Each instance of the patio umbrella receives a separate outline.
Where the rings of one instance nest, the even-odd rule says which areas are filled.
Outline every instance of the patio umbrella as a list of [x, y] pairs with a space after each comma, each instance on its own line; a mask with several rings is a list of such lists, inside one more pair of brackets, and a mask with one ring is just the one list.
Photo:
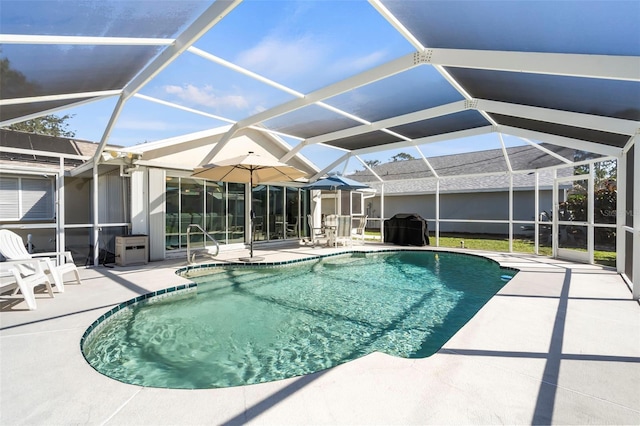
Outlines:
[[[331, 190], [335, 191], [342, 190], [349, 191], [363, 189], [370, 189], [370, 186], [346, 177], [335, 175], [333, 175], [326, 178], [320, 179], [312, 183], [306, 184], [302, 188], [310, 190]], [[336, 211], [337, 209], [337, 193], [336, 195]]]
[[360, 182], [342, 176], [334, 175], [326, 178], [315, 181], [315, 182], [304, 185], [303, 188], [311, 190], [348, 190], [369, 189], [369, 186]]
[[[217, 181], [244, 183], [249, 183], [250, 187], [249, 206], [251, 206], [251, 196], [253, 184], [265, 182], [271, 182], [292, 181], [306, 175], [306, 173], [296, 168], [280, 162], [275, 159], [261, 156], [253, 152], [249, 152], [248, 154], [224, 160], [197, 168], [191, 176]], [[251, 227], [250, 234], [250, 258], [241, 258], [241, 260], [248, 261], [262, 260], [263, 258], [253, 257], [253, 231], [254, 213], [252, 208], [250, 211]]]

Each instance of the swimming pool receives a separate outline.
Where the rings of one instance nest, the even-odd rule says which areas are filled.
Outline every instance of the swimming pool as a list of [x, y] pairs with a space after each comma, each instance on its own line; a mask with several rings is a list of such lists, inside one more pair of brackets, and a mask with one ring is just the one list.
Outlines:
[[514, 275], [516, 271], [504, 269], [489, 259], [469, 255], [421, 250], [365, 253], [326, 257], [279, 267], [214, 267], [207, 276], [191, 278], [197, 282], [197, 291], [187, 288], [164, 297], [142, 297], [138, 302], [126, 304], [93, 325], [82, 340], [84, 358], [99, 372], [122, 382], [150, 387], [195, 389], [234, 386], [277, 380], [312, 373], [379, 351], [402, 357], [424, 357], [433, 354], [483, 306], [506, 283], [501, 277]]

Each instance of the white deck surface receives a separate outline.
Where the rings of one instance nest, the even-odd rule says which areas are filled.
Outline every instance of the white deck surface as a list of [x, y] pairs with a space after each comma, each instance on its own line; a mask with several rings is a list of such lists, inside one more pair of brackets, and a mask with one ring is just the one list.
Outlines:
[[[163, 390], [123, 384], [98, 374], [83, 358], [78, 342], [89, 325], [102, 313], [135, 296], [185, 282], [173, 273], [182, 262], [156, 262], [141, 266], [81, 269], [83, 285], [66, 285], [66, 291], [51, 300], [45, 293], [37, 294], [38, 310], [28, 311], [23, 301], [0, 311], [0, 425], [105, 425], [320, 424], [399, 424], [640, 424], [640, 307], [624, 282], [615, 272], [595, 266], [574, 264], [536, 256], [484, 253], [504, 265], [522, 270], [437, 353], [425, 359], [401, 359], [378, 353], [311, 375], [258, 385], [212, 390]], [[272, 261], [327, 252], [331, 249], [287, 247], [267, 251], [255, 246], [255, 254]], [[234, 259], [248, 255], [246, 251], [222, 253], [220, 258]], [[374, 249], [382, 245], [368, 244], [355, 249]]]

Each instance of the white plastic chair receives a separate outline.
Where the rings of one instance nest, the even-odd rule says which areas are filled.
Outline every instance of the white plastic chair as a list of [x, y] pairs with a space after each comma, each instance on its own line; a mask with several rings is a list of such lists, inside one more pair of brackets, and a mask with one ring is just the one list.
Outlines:
[[365, 230], [368, 217], [367, 215], [359, 217], [359, 222], [356, 228], [352, 229], [351, 235], [353, 240], [354, 239], [360, 239], [364, 245], [365, 234]]
[[[51, 285], [50, 280], [42, 269], [42, 263], [38, 260], [22, 260], [20, 261], [10, 261], [0, 262], [0, 293], [3, 294], [13, 290], [9, 297], [14, 298], [18, 297], [18, 292], [20, 292], [30, 310], [35, 310], [37, 307], [34, 288], [44, 284], [50, 296], [54, 297]], [[21, 266], [33, 271], [27, 275], [23, 275], [19, 270]]]
[[336, 245], [339, 243], [345, 246], [347, 245], [352, 246], [352, 236], [351, 234], [352, 230], [351, 226], [352, 222], [351, 216], [345, 215], [338, 215], [337, 218], [337, 224], [338, 224], [336, 232]]
[[[0, 229], [0, 253], [7, 261], [36, 260], [40, 260], [43, 272], [51, 276], [52, 280], [56, 287], [58, 292], [64, 292], [64, 275], [70, 272], [74, 273], [77, 283], [81, 285], [79, 274], [70, 252], [64, 252], [62, 253], [54, 252], [31, 254], [25, 248], [22, 238], [18, 235], [11, 231], [6, 229]], [[18, 262], [16, 266], [22, 277], [26, 277], [35, 273], [34, 267], [27, 264]], [[66, 262], [56, 266], [55, 261], [49, 257], [58, 255], [63, 254]]]

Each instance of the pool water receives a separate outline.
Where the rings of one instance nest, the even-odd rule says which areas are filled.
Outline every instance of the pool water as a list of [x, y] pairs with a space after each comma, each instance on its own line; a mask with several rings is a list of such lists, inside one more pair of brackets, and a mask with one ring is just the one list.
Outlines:
[[234, 386], [271, 381], [316, 372], [378, 351], [401, 357], [425, 357], [434, 353], [488, 301], [505, 283], [503, 276], [515, 274], [484, 258], [460, 254], [424, 251], [399, 251], [401, 252], [357, 254], [319, 259], [276, 268], [247, 267], [218, 269], [206, 277], [193, 278], [198, 284], [196, 292], [137, 303], [119, 312], [84, 342], [84, 356], [96, 370], [119, 381], [151, 387], [196, 389]]

